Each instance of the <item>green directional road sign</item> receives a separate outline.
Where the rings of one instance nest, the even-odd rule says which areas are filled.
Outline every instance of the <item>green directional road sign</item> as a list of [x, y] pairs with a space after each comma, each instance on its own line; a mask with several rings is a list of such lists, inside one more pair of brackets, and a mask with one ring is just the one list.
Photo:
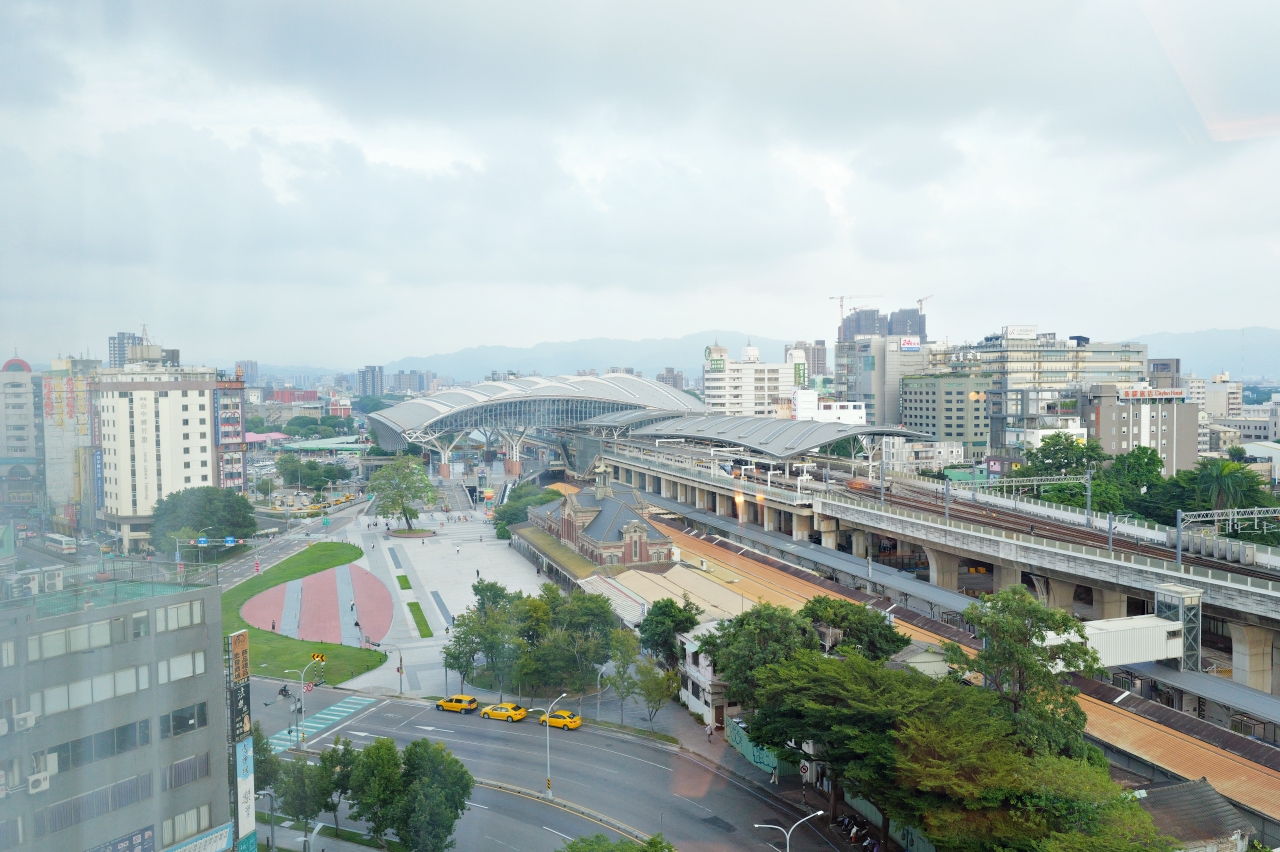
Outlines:
[[322, 526], [328, 527], [331, 523], [331, 519], [329, 517], [325, 517], [322, 522]]

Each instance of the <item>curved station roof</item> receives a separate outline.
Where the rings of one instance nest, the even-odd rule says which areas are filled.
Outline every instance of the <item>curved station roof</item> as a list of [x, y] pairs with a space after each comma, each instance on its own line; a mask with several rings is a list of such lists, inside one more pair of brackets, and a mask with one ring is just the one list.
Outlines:
[[631, 432], [632, 438], [683, 438], [738, 446], [777, 458], [786, 458], [811, 452], [819, 447], [850, 437], [875, 436], [900, 437], [918, 440], [933, 440], [932, 436], [902, 428], [845, 424], [836, 422], [801, 421], [762, 417], [722, 416], [684, 416], [645, 426]]
[[407, 401], [367, 416], [384, 450], [404, 449], [408, 441], [423, 441], [445, 433], [483, 429], [519, 431], [528, 428], [570, 426], [595, 417], [616, 412], [659, 409], [672, 416], [703, 411], [703, 405], [697, 398], [660, 383], [620, 372], [603, 376], [529, 377], [451, 389]]

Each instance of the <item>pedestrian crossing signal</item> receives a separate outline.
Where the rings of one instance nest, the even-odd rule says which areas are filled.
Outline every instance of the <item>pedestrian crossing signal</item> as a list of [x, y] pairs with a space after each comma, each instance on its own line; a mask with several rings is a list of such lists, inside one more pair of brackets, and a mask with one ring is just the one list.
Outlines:
[[314, 653], [310, 656], [313, 662], [321, 662], [322, 664], [325, 662], [326, 658], [324, 654]]

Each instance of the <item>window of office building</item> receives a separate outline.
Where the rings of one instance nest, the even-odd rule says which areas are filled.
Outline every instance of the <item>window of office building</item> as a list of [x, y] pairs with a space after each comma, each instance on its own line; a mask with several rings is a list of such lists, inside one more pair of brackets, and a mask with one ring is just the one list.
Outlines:
[[161, 830], [161, 845], [168, 846], [186, 840], [202, 831], [208, 830], [210, 826], [210, 806], [206, 804], [197, 808], [193, 808], [163, 822]]
[[160, 716], [160, 739], [165, 739], [178, 736], [204, 728], [208, 725], [207, 704], [203, 702], [178, 709]]

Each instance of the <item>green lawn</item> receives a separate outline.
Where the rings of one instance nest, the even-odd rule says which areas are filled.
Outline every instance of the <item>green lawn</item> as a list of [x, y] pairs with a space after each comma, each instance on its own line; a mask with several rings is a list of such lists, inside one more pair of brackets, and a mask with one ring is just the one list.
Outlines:
[[397, 575], [397, 581], [401, 590], [411, 590], [411, 586], [409, 578], [405, 575]]
[[[284, 674], [286, 669], [300, 670], [310, 662], [312, 653], [326, 654], [325, 679], [328, 684], [338, 684], [382, 664], [387, 657], [384, 653], [370, 649], [360, 649], [342, 645], [298, 640], [249, 626], [240, 616], [240, 610], [251, 597], [269, 588], [353, 561], [363, 554], [359, 548], [346, 543], [320, 542], [225, 592], [222, 597], [222, 616], [224, 632], [228, 634], [247, 628], [250, 641], [250, 665], [253, 675], [290, 678], [297, 675]], [[308, 673], [312, 679], [319, 677], [316, 666]]]
[[415, 601], [408, 604], [419, 633], [422, 638], [431, 638], [433, 633], [424, 614], [420, 603]]

